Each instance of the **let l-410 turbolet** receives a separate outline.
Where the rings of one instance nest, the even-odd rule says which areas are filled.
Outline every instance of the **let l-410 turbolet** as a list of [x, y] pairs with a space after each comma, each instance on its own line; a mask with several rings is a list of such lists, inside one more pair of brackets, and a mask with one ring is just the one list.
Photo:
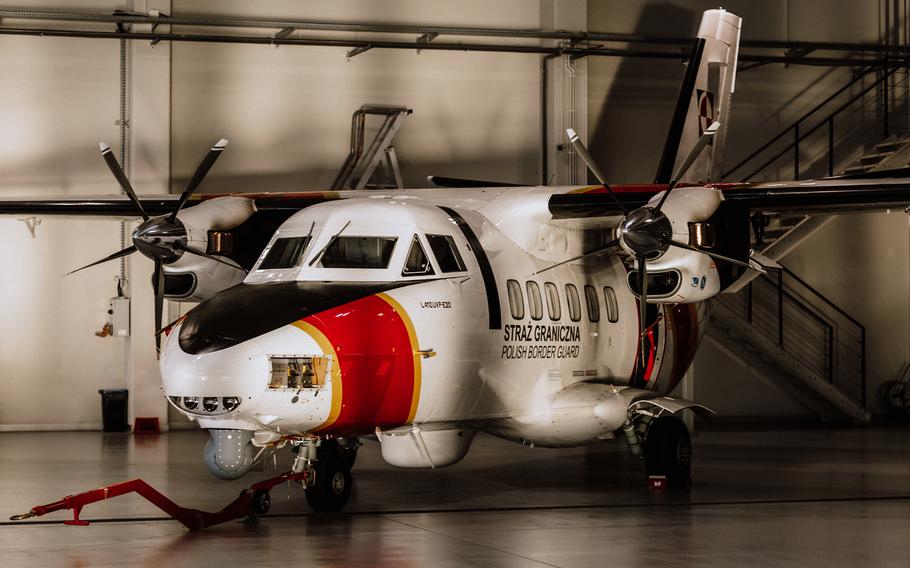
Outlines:
[[[385, 461], [400, 467], [443, 467], [461, 460], [479, 429], [516, 441], [541, 446], [572, 446], [607, 437], [625, 424], [632, 429], [628, 409], [635, 400], [671, 390], [691, 362], [703, 323], [694, 304], [665, 309], [647, 332], [648, 355], [639, 365], [637, 302], [626, 282], [626, 268], [619, 259], [558, 267], [538, 276], [533, 273], [553, 263], [540, 258], [583, 248], [584, 242], [569, 243], [573, 232], [554, 225], [542, 233], [539, 225], [501, 229], [516, 212], [532, 218], [548, 217], [549, 188], [496, 192], [479, 211], [455, 209], [441, 196], [433, 200], [396, 197], [358, 198], [313, 205], [283, 223], [243, 283], [219, 293], [187, 314], [170, 332], [161, 359], [162, 380], [171, 402], [206, 428], [222, 432], [209, 447], [207, 461], [217, 475], [230, 479], [246, 472], [254, 461], [254, 447], [287, 440], [306, 447], [327, 436], [351, 447], [356, 436], [377, 435]], [[555, 251], [541, 251], [540, 237], [566, 242]]]
[[696, 403], [668, 396], [690, 365], [705, 324], [704, 302], [727, 289], [747, 270], [764, 270], [750, 252], [750, 219], [769, 213], [821, 214], [903, 208], [910, 204], [910, 179], [880, 172], [875, 179], [852, 177], [773, 183], [708, 183], [719, 178], [742, 19], [723, 10], [708, 10], [700, 25], [654, 184], [610, 187], [574, 131], [568, 139], [602, 185], [589, 187], [467, 187], [402, 190], [196, 195], [195, 191], [228, 142], [222, 139], [211, 148], [180, 196], [137, 197], [108, 146], [101, 153], [128, 198], [0, 199], [0, 214], [142, 216], [131, 246], [87, 266], [139, 252], [155, 261], [155, 327], [160, 330], [163, 300], [202, 302], [169, 327], [159, 366], [169, 402], [212, 434], [203, 456], [212, 474], [227, 479], [241, 477], [269, 453], [291, 445], [295, 453], [293, 479], [303, 479], [309, 503], [318, 510], [341, 510], [350, 496], [351, 472], [361, 437], [380, 441], [382, 457], [394, 467], [438, 468], [464, 458], [477, 431], [533, 446], [575, 446], [618, 436], [644, 461], [646, 471], [678, 486], [689, 482], [692, 453], [688, 430], [677, 414], [686, 409], [708, 411]]

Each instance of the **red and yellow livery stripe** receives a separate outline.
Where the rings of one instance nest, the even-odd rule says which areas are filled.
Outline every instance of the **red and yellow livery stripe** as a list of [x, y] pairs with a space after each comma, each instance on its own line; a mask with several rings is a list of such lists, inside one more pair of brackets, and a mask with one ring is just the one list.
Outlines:
[[324, 434], [347, 435], [370, 433], [377, 427], [388, 429], [412, 422], [416, 414], [419, 401], [421, 381], [421, 360], [415, 328], [405, 309], [395, 300], [385, 293], [368, 296], [305, 318], [292, 324], [314, 338], [324, 353], [332, 355], [332, 399], [331, 410], [326, 421], [314, 430]]

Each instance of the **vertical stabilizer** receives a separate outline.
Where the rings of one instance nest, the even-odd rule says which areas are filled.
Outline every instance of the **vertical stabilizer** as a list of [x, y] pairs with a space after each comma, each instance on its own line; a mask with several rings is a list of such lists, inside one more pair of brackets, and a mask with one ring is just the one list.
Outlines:
[[[700, 56], [690, 63], [698, 66], [694, 82], [684, 79], [679, 101], [671, 126], [671, 131], [682, 123], [682, 136], [668, 136], [656, 181], [666, 183], [669, 179], [671, 171], [675, 171], [701, 135], [715, 120], [720, 122], [720, 128], [709, 146], [694, 163], [682, 181], [700, 183], [719, 180], [722, 170], [727, 129], [730, 115], [730, 106], [734, 89], [737, 59], [742, 18], [722, 9], [714, 9], [705, 11], [697, 35], [704, 43]], [[688, 105], [683, 104], [688, 97]]]

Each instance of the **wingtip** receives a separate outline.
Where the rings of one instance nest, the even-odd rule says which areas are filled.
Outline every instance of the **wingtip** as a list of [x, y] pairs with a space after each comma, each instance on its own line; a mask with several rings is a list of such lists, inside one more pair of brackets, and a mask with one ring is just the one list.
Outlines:
[[227, 139], [221, 138], [214, 146], [213, 148], [218, 149], [223, 149], [227, 146], [229, 142]]
[[102, 154], [103, 154], [112, 150], [111, 149], [108, 145], [103, 142], [100, 142], [99, 145], [100, 150]]

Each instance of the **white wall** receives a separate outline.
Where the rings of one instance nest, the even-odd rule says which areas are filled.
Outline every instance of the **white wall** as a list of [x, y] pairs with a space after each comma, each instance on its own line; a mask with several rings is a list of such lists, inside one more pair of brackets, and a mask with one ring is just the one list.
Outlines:
[[[184, 183], [209, 145], [223, 135], [232, 143], [206, 183], [206, 190], [257, 191], [286, 191], [329, 186], [348, 154], [351, 114], [364, 103], [408, 106], [414, 110], [394, 141], [407, 186], [424, 187], [429, 174], [512, 180], [534, 184], [538, 180], [539, 100], [538, 58], [532, 55], [458, 52], [372, 50], [346, 61], [344, 48], [310, 48], [181, 43], [174, 45], [173, 82], [173, 174], [178, 184]], [[523, 0], [450, 2], [349, 0], [341, 2], [271, 2], [266, 6], [239, 1], [217, 3], [183, 0], [175, 2], [177, 12], [189, 14], [203, 12], [253, 16], [452, 25], [538, 27], [537, 3]]]

